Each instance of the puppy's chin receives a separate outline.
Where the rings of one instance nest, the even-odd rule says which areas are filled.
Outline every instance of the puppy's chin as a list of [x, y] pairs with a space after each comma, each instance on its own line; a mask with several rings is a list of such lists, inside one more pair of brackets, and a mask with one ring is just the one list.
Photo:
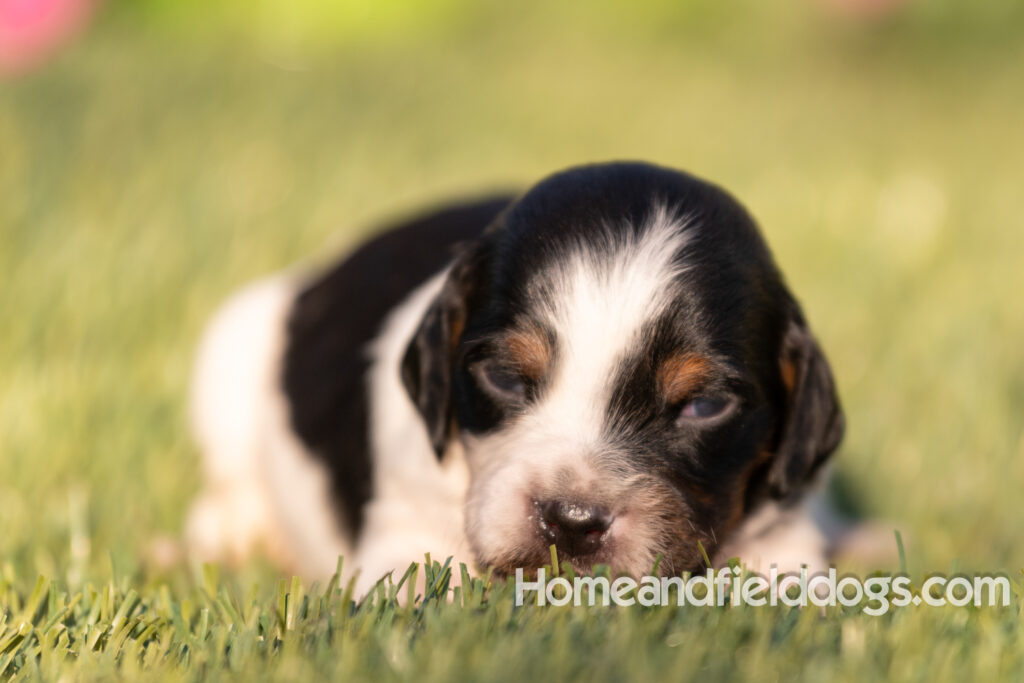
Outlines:
[[[525, 577], [535, 577], [539, 568], [552, 565], [552, 555], [550, 546], [544, 545], [542, 541], [538, 540], [534, 543], [512, 549], [498, 559], [491, 561], [480, 561], [481, 565], [489, 568], [495, 576], [507, 578], [514, 575], [521, 568]], [[634, 574], [616, 560], [613, 553], [603, 551], [581, 558], [575, 558], [557, 554], [558, 566], [563, 567], [567, 562], [576, 574], [592, 574], [595, 567], [602, 565], [609, 566], [614, 574]]]
[[[614, 557], [610, 558], [595, 557], [592, 561], [564, 558], [559, 557], [559, 565], [562, 569], [568, 564], [576, 575], [592, 575], [598, 568], [607, 567], [612, 576], [631, 576], [638, 579], [650, 575], [673, 576], [688, 572], [698, 572], [705, 566], [703, 560], [698, 553], [696, 558], [690, 555], [670, 562], [662, 556], [655, 555], [655, 559], [648, 564], [630, 566], [617, 561]], [[521, 569], [525, 578], [535, 578], [540, 568], [551, 565], [551, 554], [548, 550], [545, 556], [540, 553], [523, 554], [492, 563], [481, 562], [481, 566], [490, 570], [493, 576], [500, 578], [507, 578], [515, 576], [516, 572]], [[521, 559], [510, 559], [517, 556]]]
[[[706, 564], [696, 538], [690, 539], [675, 539], [659, 548], [640, 548], [618, 545], [613, 540], [596, 552], [580, 557], [572, 557], [557, 553], [558, 565], [563, 568], [567, 563], [577, 575], [591, 575], [598, 566], [607, 567], [613, 576], [630, 576], [637, 578], [648, 575], [674, 576], [686, 572], [700, 571]], [[539, 568], [551, 565], [552, 559], [551, 547], [538, 538], [505, 550], [488, 558], [477, 556], [478, 565], [491, 571], [495, 577], [513, 577], [520, 568], [525, 577], [535, 577]]]

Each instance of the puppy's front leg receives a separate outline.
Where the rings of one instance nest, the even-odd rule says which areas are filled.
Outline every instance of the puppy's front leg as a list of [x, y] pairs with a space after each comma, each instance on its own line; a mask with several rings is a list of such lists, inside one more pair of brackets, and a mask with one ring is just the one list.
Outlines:
[[[474, 564], [461, 528], [461, 510], [455, 510], [443, 515], [440, 510], [420, 510], [406, 503], [381, 500], [370, 504], [367, 509], [367, 522], [355, 555], [355, 564], [360, 572], [356, 584], [356, 595], [365, 596], [379, 580], [391, 571], [394, 582], [398, 581], [411, 564], [424, 562], [426, 553], [430, 554], [432, 561], [443, 563], [450, 556], [451, 577], [450, 587], [458, 586], [461, 579], [460, 562], [472, 568]], [[416, 595], [423, 595], [426, 589], [424, 572], [422, 566], [417, 573]], [[400, 598], [406, 597], [404, 589]]]
[[781, 572], [799, 572], [802, 566], [806, 566], [808, 574], [827, 570], [829, 566], [828, 552], [829, 540], [824, 529], [817, 518], [811, 500], [807, 499], [790, 507], [784, 507], [776, 503], [767, 503], [746, 521], [741, 526], [733, 536], [716, 552], [715, 565], [720, 567], [733, 558], [738, 558], [741, 564], [753, 571], [766, 574], [773, 565]]

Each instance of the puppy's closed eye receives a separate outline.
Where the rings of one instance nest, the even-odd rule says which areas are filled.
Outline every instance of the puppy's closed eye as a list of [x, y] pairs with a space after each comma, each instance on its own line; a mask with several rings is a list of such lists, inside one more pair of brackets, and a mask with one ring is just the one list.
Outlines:
[[530, 395], [531, 391], [541, 383], [549, 371], [553, 355], [551, 342], [548, 336], [536, 326], [529, 325], [510, 330], [490, 342], [485, 342], [478, 347], [486, 356], [470, 364], [470, 372], [475, 378], [479, 387], [492, 398], [506, 404], [523, 403]]
[[476, 379], [480, 387], [493, 398], [505, 402], [520, 402], [525, 399], [527, 392], [527, 380], [516, 365], [493, 358], [488, 358], [474, 363], [471, 367], [471, 372]]
[[680, 415], [683, 420], [708, 420], [724, 416], [731, 411], [736, 402], [733, 396], [710, 394], [696, 396], [684, 402]]

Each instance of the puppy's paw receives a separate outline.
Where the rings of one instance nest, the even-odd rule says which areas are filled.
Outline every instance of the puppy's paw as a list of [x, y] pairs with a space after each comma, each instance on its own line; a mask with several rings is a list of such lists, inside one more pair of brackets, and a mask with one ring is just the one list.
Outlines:
[[216, 491], [207, 491], [197, 498], [190, 509], [185, 530], [185, 545], [189, 558], [195, 561], [225, 563], [236, 566], [245, 561], [266, 540], [267, 514], [263, 497], [251, 487], [235, 487]]

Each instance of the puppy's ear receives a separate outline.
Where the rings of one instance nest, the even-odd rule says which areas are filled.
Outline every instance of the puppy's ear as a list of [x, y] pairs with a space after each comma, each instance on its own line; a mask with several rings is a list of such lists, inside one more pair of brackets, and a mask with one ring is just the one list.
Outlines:
[[837, 448], [844, 434], [845, 421], [829, 365], [808, 327], [797, 304], [792, 302], [787, 327], [782, 340], [779, 358], [779, 370], [786, 397], [775, 456], [768, 473], [768, 488], [771, 496], [778, 499], [788, 498], [799, 492], [814, 476]]
[[465, 249], [456, 259], [440, 292], [428, 308], [406, 350], [401, 365], [401, 377], [406, 390], [423, 419], [431, 444], [440, 459], [451, 435], [453, 415], [452, 398], [452, 376], [455, 351], [465, 325], [471, 297], [478, 290], [479, 250], [471, 247]]

